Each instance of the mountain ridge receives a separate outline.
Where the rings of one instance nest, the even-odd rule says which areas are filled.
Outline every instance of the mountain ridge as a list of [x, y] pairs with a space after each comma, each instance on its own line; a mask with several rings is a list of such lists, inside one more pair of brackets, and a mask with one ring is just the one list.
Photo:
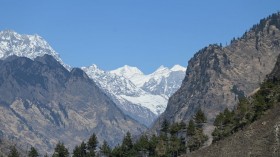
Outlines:
[[[145, 84], [145, 88], [139, 87], [133, 81], [133, 79], [129, 79], [122, 76], [114, 76], [111, 71], [106, 72], [100, 69], [95, 65], [82, 68], [94, 81], [107, 95], [109, 95], [123, 112], [139, 121], [139, 122], [148, 126], [156, 119], [156, 117], [164, 111], [166, 107], [168, 97], [178, 89], [183, 77], [183, 72], [180, 74], [179, 70], [184, 71], [184, 68], [176, 64], [171, 71], [168, 69], [166, 76], [154, 74], [154, 76], [158, 76], [156, 80], [152, 80], [149, 84]], [[32, 60], [45, 54], [51, 55], [70, 72], [72, 68], [64, 63], [57, 52], [41, 37], [38, 35], [22, 35], [12, 30], [0, 31], [0, 62], [13, 55], [26, 57]], [[130, 75], [135, 79], [142, 80], [145, 76], [147, 81], [150, 80], [138, 68], [126, 65], [118, 69]], [[161, 77], [165, 77], [174, 70], [174, 77], [170, 79], [172, 82], [169, 86], [167, 77], [161, 82]], [[161, 93], [156, 90], [160, 88], [164, 88]], [[175, 78], [179, 75], [179, 79]], [[118, 87], [120, 85], [123, 87]]]
[[[260, 83], [264, 80], [267, 74], [271, 71], [275, 64], [280, 51], [280, 46], [279, 42], [280, 38], [279, 21], [280, 17], [279, 12], [265, 19], [261, 20], [259, 24], [255, 25], [240, 38], [234, 39], [232, 40], [230, 45], [223, 47], [217, 44], [213, 44], [198, 51], [189, 62], [184, 80], [180, 89], [174, 93], [169, 100], [166, 110], [154, 125], [153, 130], [158, 130], [160, 125], [159, 123], [165, 119], [167, 119], [172, 122], [188, 121], [200, 107], [205, 112], [209, 120], [209, 124], [213, 122], [215, 116], [226, 108], [233, 109], [238, 102], [238, 99], [251, 93], [258, 88]], [[211, 129], [207, 131], [211, 133]]]
[[[257, 92], [252, 95], [248, 97], [242, 102], [238, 105], [240, 108], [235, 110], [232, 115], [241, 117], [244, 116], [243, 118], [239, 118], [235, 124], [246, 124], [236, 131], [232, 132], [209, 146], [193, 152], [187, 155], [188, 156], [196, 157], [197, 156], [221, 157], [226, 156], [279, 156], [280, 154], [279, 130], [280, 124], [280, 118], [279, 114], [280, 110], [279, 98], [280, 90], [279, 85], [280, 75], [280, 54], [275, 65], [275, 66], [270, 74], [266, 78]], [[258, 115], [259, 118], [254, 118], [252, 122], [250, 115]], [[241, 108], [247, 106], [247, 109]], [[267, 107], [260, 108], [265, 105]], [[262, 101], [263, 98], [266, 101]]]
[[52, 149], [58, 141], [66, 143], [69, 148], [73, 149], [75, 145], [88, 138], [94, 132], [100, 141], [106, 140], [113, 146], [120, 142], [125, 133], [129, 130], [132, 134], [136, 135], [145, 130], [145, 127], [123, 113], [116, 105], [87, 75], [84, 71], [78, 68], [73, 68], [70, 72], [61, 65], [56, 59], [49, 55], [45, 55], [32, 60], [25, 57], [21, 57], [13, 56], [8, 58], [0, 63], [0, 97], [0, 115], [1, 123], [0, 128], [5, 138], [26, 144], [32, 145], [36, 144], [36, 146], [42, 153]]

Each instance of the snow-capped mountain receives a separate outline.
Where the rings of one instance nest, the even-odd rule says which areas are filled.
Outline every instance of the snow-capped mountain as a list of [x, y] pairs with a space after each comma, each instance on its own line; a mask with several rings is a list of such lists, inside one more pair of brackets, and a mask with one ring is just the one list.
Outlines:
[[141, 123], [149, 126], [158, 116], [160, 114], [165, 110], [167, 102], [166, 98], [160, 95], [154, 95], [139, 88], [128, 79], [124, 77], [113, 74], [109, 72], [106, 72], [100, 69], [95, 65], [88, 67], [81, 67], [88, 75], [90, 77], [94, 80], [99, 87], [109, 95], [121, 110], [126, 114], [132, 117]]
[[132, 67], [127, 65], [123, 65], [125, 66], [119, 68], [115, 70], [110, 71], [110, 73], [115, 74], [119, 76], [120, 76], [124, 77], [128, 79], [132, 82], [138, 87], [141, 87], [146, 80], [147, 79], [142, 71], [137, 68], [138, 67]]
[[106, 92], [106, 93], [112, 97], [115, 102], [125, 113], [129, 115], [135, 119], [148, 126], [165, 110], [168, 99], [180, 86], [185, 74], [186, 69], [181, 66], [177, 65], [170, 69], [166, 67], [162, 66], [160, 67], [154, 72], [152, 74], [146, 75], [142, 72], [136, 67], [132, 67], [127, 65], [112, 71], [106, 72], [100, 69], [95, 65], [90, 66], [81, 68]]
[[185, 75], [186, 68], [183, 67], [179, 65], [175, 65], [170, 69], [161, 65], [155, 72], [151, 73], [152, 74], [145, 75], [138, 69], [135, 67], [131, 67], [126, 65], [123, 67], [119, 68], [115, 70], [110, 71], [110, 73], [118, 75], [126, 78], [130, 80], [138, 87], [146, 91], [147, 92], [157, 95], [161, 95], [167, 98], [169, 98], [180, 86], [183, 79]]
[[[185, 68], [177, 65], [170, 69], [162, 66], [153, 73], [148, 75], [146, 75], [137, 68], [126, 65], [125, 66], [112, 71], [107, 72], [100, 69], [95, 65], [82, 68], [106, 94], [110, 96], [111, 98], [123, 112], [138, 121], [148, 126], [165, 110], [168, 99], [179, 87], [184, 77]], [[67, 69], [70, 71], [71, 67], [65, 64], [54, 50], [43, 38], [38, 35], [22, 35], [10, 30], [0, 31], [0, 59], [3, 60], [10, 56], [14, 55], [22, 57], [23, 56], [33, 60], [37, 57], [41, 57], [47, 54], [52, 56]]]
[[21, 57], [25, 57], [29, 58], [33, 60], [37, 57], [40, 57], [46, 54], [53, 56], [56, 60], [62, 64], [66, 69], [70, 70], [70, 66], [65, 64], [54, 50], [43, 38], [38, 35], [22, 35], [17, 33], [17, 32], [10, 30], [0, 31], [0, 59], [4, 59], [10, 56], [15, 55]]

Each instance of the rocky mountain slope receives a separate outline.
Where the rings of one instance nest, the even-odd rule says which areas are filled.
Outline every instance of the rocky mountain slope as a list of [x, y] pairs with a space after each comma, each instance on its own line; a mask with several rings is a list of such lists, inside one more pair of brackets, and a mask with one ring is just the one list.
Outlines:
[[280, 156], [280, 131], [279, 133], [280, 125], [280, 118], [279, 114], [280, 110], [279, 106], [274, 109], [270, 111], [263, 117], [259, 120], [235, 134], [225, 139], [200, 150], [194, 152], [184, 156], [189, 157], [223, 157], [227, 156], [231, 157], [250, 156], [267, 156], [276, 157]]
[[[277, 157], [280, 156], [280, 114], [279, 116], [280, 108], [279, 98], [280, 92], [280, 86], [279, 82], [280, 78], [280, 56], [279, 56], [276, 64], [271, 74], [267, 77], [268, 79], [262, 85], [259, 91], [247, 99], [253, 106], [256, 105], [270, 106], [270, 109], [267, 110], [262, 117], [253, 123], [240, 130], [236, 133], [203, 149], [199, 150], [187, 155], [187, 156], [196, 157], [204, 156], [211, 157], [220, 157], [229, 156], [233, 157], [246, 156], [273, 156]], [[266, 101], [263, 104], [260, 98], [261, 94]], [[256, 106], [252, 109], [256, 110]]]
[[260, 86], [259, 85], [264, 79], [267, 74], [271, 72], [276, 62], [277, 57], [280, 53], [280, 14], [276, 13], [269, 17], [260, 21], [260, 23], [254, 26], [240, 38], [232, 40], [230, 45], [223, 47], [219, 45], [211, 45], [202, 49], [194, 55], [194, 57], [189, 61], [185, 78], [180, 88], [169, 100], [166, 111], [164, 112], [155, 125], [156, 128], [163, 119], [167, 119], [172, 122], [177, 121], [186, 121], [190, 119], [196, 111], [200, 108], [205, 112], [210, 122], [213, 122], [214, 117], [221, 111], [227, 107], [231, 109], [237, 104], [239, 98], [248, 95]]
[[[133, 77], [129, 78], [114, 74], [115, 70], [110, 72], [106, 72], [100, 69], [95, 65], [82, 68], [94, 81], [117, 105], [123, 112], [146, 126], [150, 126], [151, 124], [166, 108], [168, 99], [180, 86], [185, 74], [185, 68], [177, 65], [170, 69], [162, 67], [150, 75], [145, 75], [138, 69], [134, 67], [125, 66], [121, 68], [126, 74], [134, 75]], [[10, 56], [14, 55], [27, 57], [33, 60], [37, 57], [46, 54], [53, 56], [58, 61], [70, 72], [71, 67], [62, 62], [61, 58], [43, 38], [37, 35], [22, 35], [10, 30], [0, 31], [0, 59], [5, 59]], [[133, 80], [137, 80], [141, 81], [141, 86], [137, 86], [138, 84]]]
[[74, 67], [70, 72], [61, 65], [56, 59], [49, 55], [44, 55], [33, 60], [24, 57], [10, 56], [4, 60], [0, 60], [0, 111], [0, 129], [2, 134], [6, 139], [35, 146], [42, 151], [50, 150], [59, 141], [63, 141], [70, 149], [83, 140], [88, 139], [93, 132], [97, 135], [100, 141], [107, 140], [112, 145], [117, 144], [128, 130], [133, 134], [138, 134], [143, 131], [145, 127], [141, 125], [134, 120], [124, 114], [106, 94], [80, 69]]
[[[111, 97], [112, 97], [114, 101], [122, 110], [125, 113], [146, 126], [150, 126], [159, 115], [165, 110], [169, 96], [175, 92], [179, 87], [183, 78], [186, 69], [178, 65], [177, 65], [170, 69], [162, 66], [153, 73], [149, 75], [144, 75], [138, 68], [125, 65], [125, 66], [109, 72], [106, 72], [100, 69], [95, 65], [91, 65], [93, 66], [81, 68]], [[140, 87], [139, 84], [140, 80], [142, 81]], [[138, 82], [134, 80], [139, 80]]]

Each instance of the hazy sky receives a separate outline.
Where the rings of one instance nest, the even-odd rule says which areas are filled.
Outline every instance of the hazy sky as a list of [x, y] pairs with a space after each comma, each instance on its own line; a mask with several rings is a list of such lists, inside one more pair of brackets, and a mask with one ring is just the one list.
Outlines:
[[0, 30], [10, 29], [22, 34], [38, 34], [48, 41], [51, 46], [59, 53], [63, 61], [68, 64], [75, 67], [88, 66], [92, 64], [96, 64], [101, 68], [105, 70], [111, 70], [117, 68], [126, 64], [139, 67], [145, 73], [149, 73], [153, 71], [161, 65], [170, 67], [177, 63], [186, 66], [189, 59], [200, 49], [212, 43], [227, 43], [234, 37], [239, 37], [254, 24], [258, 23], [260, 19], [265, 17], [280, 10], [280, 0], [181, 0], [68, 0], [0, 0]]

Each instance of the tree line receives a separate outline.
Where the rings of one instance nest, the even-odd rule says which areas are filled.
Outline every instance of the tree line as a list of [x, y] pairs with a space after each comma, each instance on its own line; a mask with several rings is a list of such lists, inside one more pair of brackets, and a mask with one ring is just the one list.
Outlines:
[[[175, 157], [184, 154], [188, 152], [194, 151], [204, 146], [205, 142], [208, 140], [208, 136], [203, 133], [203, 127], [207, 120], [205, 115], [200, 108], [193, 117], [188, 124], [183, 122], [177, 123], [172, 123], [172, 124], [165, 119], [161, 124], [161, 127], [158, 135], [151, 135], [143, 134], [138, 138], [134, 139], [131, 134], [127, 132], [123, 139], [121, 143], [113, 148], [110, 147], [107, 141], [103, 141], [103, 143], [98, 146], [98, 140], [94, 132], [87, 141], [80, 144], [75, 147], [71, 153], [69, 151], [61, 141], [57, 143], [51, 157], [96, 157], [100, 156], [105, 157], [126, 157], [139, 156], [162, 157], [172, 156]], [[19, 157], [20, 154], [14, 145], [10, 150], [8, 157]], [[28, 152], [28, 157], [38, 157], [39, 155], [38, 151], [32, 146]], [[43, 156], [48, 157], [48, 153]]]
[[278, 103], [280, 102], [280, 81], [274, 77], [273, 79], [267, 80], [261, 84], [260, 88], [253, 96], [249, 97], [244, 97], [239, 100], [239, 104], [231, 111], [227, 108], [222, 112], [216, 116], [214, 123], [215, 128], [212, 134], [213, 138], [213, 142], [216, 142], [225, 138], [242, 129], [246, 126], [252, 123], [257, 120], [263, 115], [264, 115], [266, 111], [274, 107]]
[[[71, 153], [68, 150], [63, 143], [58, 142], [51, 157], [95, 157], [99, 156], [106, 157], [129, 157], [136, 156], [165, 157], [169, 156], [176, 157], [199, 149], [204, 146], [206, 141], [208, 140], [208, 136], [204, 134], [203, 129], [207, 119], [203, 111], [200, 108], [193, 117], [189, 120], [188, 124], [181, 122], [171, 123], [166, 119], [162, 121], [159, 133], [158, 135], [154, 135], [148, 136], [147, 134], [143, 134], [135, 140], [129, 132], [126, 133], [121, 143], [113, 148], [112, 149], [106, 141], [99, 145], [96, 135], [93, 133], [88, 140], [75, 147]], [[270, 109], [280, 102], [280, 81], [274, 78], [275, 79], [268, 80], [261, 84], [260, 90], [250, 97], [244, 97], [239, 100], [239, 104], [231, 111], [227, 108], [222, 112], [216, 116], [214, 123], [215, 128], [212, 134], [214, 143], [227, 137], [240, 130], [257, 120]], [[8, 157], [19, 157], [21, 156], [17, 149], [13, 145], [10, 150]], [[28, 152], [28, 157], [38, 157], [39, 155], [38, 151], [32, 146]], [[44, 157], [48, 157], [47, 153]]]

